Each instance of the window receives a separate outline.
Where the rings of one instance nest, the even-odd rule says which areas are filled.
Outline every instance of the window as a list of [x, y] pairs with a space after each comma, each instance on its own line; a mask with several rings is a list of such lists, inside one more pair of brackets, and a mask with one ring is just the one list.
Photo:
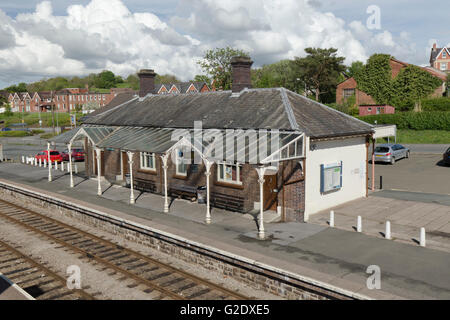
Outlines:
[[238, 164], [237, 165], [219, 164], [218, 165], [218, 181], [233, 184], [242, 185], [242, 166]]
[[372, 110], [372, 108], [368, 108], [368, 112], [371, 112]]
[[184, 154], [182, 150], [177, 150], [176, 155], [176, 175], [179, 176], [187, 176], [187, 166], [184, 160]]
[[447, 55], [446, 51], [444, 49], [442, 56], [443, 59], [446, 59]]
[[447, 70], [447, 63], [441, 63], [440, 65], [440, 69], [443, 71]]
[[351, 89], [344, 89], [343, 91], [343, 95], [344, 99], [346, 99], [353, 96], [354, 94], [355, 96], [355, 89], [353, 88]]
[[141, 169], [150, 170], [156, 170], [156, 166], [155, 155], [154, 153], [141, 152], [140, 155], [140, 167]]

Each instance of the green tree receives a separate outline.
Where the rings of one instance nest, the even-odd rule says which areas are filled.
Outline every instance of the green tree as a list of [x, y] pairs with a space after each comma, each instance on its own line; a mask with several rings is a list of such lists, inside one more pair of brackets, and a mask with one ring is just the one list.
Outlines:
[[190, 82], [203, 82], [207, 84], [207, 85], [211, 85], [211, 81], [209, 77], [205, 75], [196, 75], [194, 78], [194, 80]]
[[266, 88], [283, 87], [295, 92], [300, 93], [304, 91], [304, 83], [302, 79], [303, 78], [299, 78], [299, 71], [297, 65], [291, 60], [283, 60], [273, 64], [265, 65], [261, 68], [256, 69], [252, 70], [252, 83], [254, 87], [259, 88]]
[[133, 90], [139, 90], [140, 86], [140, 84], [138, 76], [135, 74], [131, 74], [133, 75], [129, 75], [126, 79], [126, 81]]
[[435, 89], [442, 85], [442, 81], [417, 66], [410, 65], [405, 68], [404, 67], [392, 82], [393, 96], [391, 102], [391, 104], [395, 105], [408, 102], [415, 105], [415, 111], [421, 111], [421, 100], [427, 97], [434, 92]]
[[161, 75], [157, 74], [155, 78], [155, 83], [158, 84], [178, 83], [182, 82], [176, 77], [176, 76], [168, 74]]
[[358, 89], [369, 95], [379, 104], [390, 104], [402, 109], [410, 109], [414, 104], [417, 112], [421, 109], [421, 100], [427, 97], [437, 88], [442, 85], [442, 81], [421, 68], [413, 65], [410, 65], [402, 69], [397, 76], [393, 79], [390, 63], [391, 56], [384, 54], [374, 54], [369, 59], [367, 63], [361, 71], [355, 75], [355, 79], [358, 84]]
[[346, 58], [337, 56], [337, 49], [333, 48], [326, 49], [316, 48], [306, 48], [305, 51], [308, 55], [303, 58], [296, 57], [294, 61], [299, 70], [299, 78], [302, 79], [308, 91], [314, 92], [316, 101], [324, 102], [329, 99], [329, 96], [335, 94], [336, 87], [338, 83], [339, 76], [345, 69], [343, 62]]
[[94, 83], [97, 88], [105, 89], [109, 89], [115, 86], [116, 84], [116, 78], [113, 72], [106, 70], [97, 75], [97, 76]]
[[392, 89], [392, 73], [390, 63], [391, 56], [386, 54], [374, 54], [369, 59], [367, 63], [361, 71], [357, 74], [355, 74], [355, 80], [356, 80], [358, 89], [369, 95], [379, 104], [388, 104], [392, 99], [393, 94]]
[[232, 78], [231, 59], [236, 56], [244, 56], [249, 57], [248, 53], [241, 50], [229, 47], [224, 48], [217, 48], [213, 50], [208, 50], [205, 54], [203, 60], [197, 61], [203, 70], [203, 72], [209, 76], [209, 78], [215, 80], [216, 87], [225, 90], [231, 89], [232, 82]]
[[450, 97], [450, 72], [447, 76], [446, 81], [446, 96], [449, 97]]
[[13, 112], [11, 110], [11, 106], [8, 104], [5, 105], [5, 110], [4, 115], [5, 117], [9, 117], [13, 116]]
[[362, 71], [364, 67], [364, 63], [360, 61], [354, 61], [346, 70], [346, 75], [349, 77], [355, 77], [358, 73]]

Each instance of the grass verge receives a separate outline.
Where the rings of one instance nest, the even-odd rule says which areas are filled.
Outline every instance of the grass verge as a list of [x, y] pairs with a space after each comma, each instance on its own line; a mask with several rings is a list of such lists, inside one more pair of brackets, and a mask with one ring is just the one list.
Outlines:
[[[397, 143], [404, 144], [450, 144], [450, 131], [442, 130], [409, 130], [401, 129], [397, 131]], [[388, 139], [377, 139], [377, 143], [386, 143]], [[394, 138], [389, 141], [394, 143]]]

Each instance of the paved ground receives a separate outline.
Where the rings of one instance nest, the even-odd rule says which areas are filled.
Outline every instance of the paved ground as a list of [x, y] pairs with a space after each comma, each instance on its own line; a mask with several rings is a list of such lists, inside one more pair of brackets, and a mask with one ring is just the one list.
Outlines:
[[404, 144], [404, 146], [410, 149], [412, 154], [417, 153], [437, 154], [442, 155], [450, 146], [450, 142], [449, 140], [449, 144]]
[[[380, 188], [380, 176], [383, 176], [383, 189], [388, 190], [396, 190], [416, 192], [440, 194], [450, 196], [450, 167], [442, 165], [442, 155], [424, 154], [413, 154], [410, 159], [404, 159], [400, 160], [393, 165], [381, 163], [376, 163], [375, 168], [375, 182], [376, 188]], [[372, 166], [369, 163], [369, 174], [371, 178]]]
[[[407, 200], [401, 200], [393, 198], [388, 194], [374, 193], [368, 198], [358, 200], [333, 208], [335, 215], [335, 227], [345, 230], [352, 230], [356, 227], [357, 216], [361, 216], [363, 223], [363, 233], [378, 237], [383, 237], [384, 235], [386, 220], [391, 222], [391, 232], [394, 240], [406, 243], [418, 242], [421, 227], [425, 228], [427, 232], [427, 246], [432, 248], [450, 252], [450, 199], [447, 195], [448, 205], [429, 203]], [[309, 222], [326, 226], [329, 221], [329, 210], [311, 216]]]
[[[69, 190], [67, 175], [55, 174], [56, 180], [50, 184], [46, 180], [46, 170], [18, 164], [0, 164], [0, 178], [34, 187], [41, 192], [49, 192], [78, 203], [100, 209], [105, 212], [189, 239], [210, 246], [292, 272], [375, 298], [450, 299], [450, 253], [419, 247], [413, 243], [409, 244], [381, 239], [381, 236], [376, 237], [319, 225], [294, 223], [284, 224], [274, 223], [265, 225], [270, 237], [265, 241], [256, 240], [256, 225], [253, 217], [217, 210], [212, 210], [213, 224], [208, 226], [202, 223], [205, 211], [205, 206], [176, 200], [172, 205], [170, 214], [162, 214], [162, 197], [154, 195], [144, 195], [139, 198], [136, 206], [129, 206], [128, 201], [128, 190], [103, 184], [105, 194], [101, 197], [96, 196], [96, 181], [76, 178], [77, 188]], [[367, 290], [366, 282], [368, 275], [366, 271], [369, 265], [379, 265], [382, 273], [382, 290]], [[380, 201], [384, 198], [376, 198]]]
[[21, 289], [16, 286], [13, 285], [12, 282], [2, 275], [0, 273], [0, 301], [3, 300], [29, 300], [29, 299], [24, 293]]

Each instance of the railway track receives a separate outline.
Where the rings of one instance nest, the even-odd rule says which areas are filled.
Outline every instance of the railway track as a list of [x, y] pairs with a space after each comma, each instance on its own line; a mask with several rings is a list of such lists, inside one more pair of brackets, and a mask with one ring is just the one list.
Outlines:
[[72, 290], [68, 289], [65, 279], [54, 272], [44, 265], [32, 259], [5, 242], [0, 240], [0, 270], [3, 275], [16, 284], [37, 300], [95, 300], [93, 296], [82, 290]]
[[44, 237], [73, 252], [77, 253], [95, 263], [102, 265], [103, 269], [112, 271], [111, 275], [122, 274], [121, 280], [132, 279], [134, 283], [128, 287], [132, 288], [142, 285], [146, 293], [159, 292], [158, 299], [195, 300], [244, 300], [249, 298], [238, 293], [169, 265], [135, 251], [123, 247], [110, 241], [41, 214], [5, 201], [0, 199], [0, 218]]

